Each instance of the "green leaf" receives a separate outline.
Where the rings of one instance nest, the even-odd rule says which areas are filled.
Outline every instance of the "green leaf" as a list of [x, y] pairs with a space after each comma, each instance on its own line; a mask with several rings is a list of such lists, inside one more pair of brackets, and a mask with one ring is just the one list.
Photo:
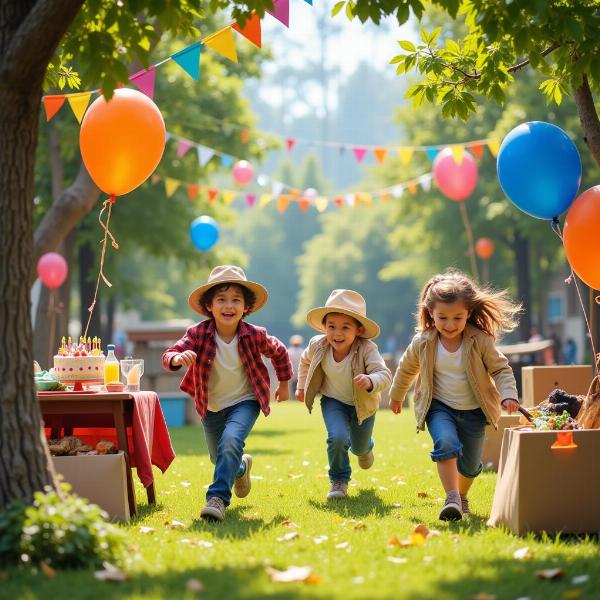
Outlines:
[[354, 10], [355, 6], [354, 2], [350, 1], [348, 1], [346, 5], [346, 9], [345, 11], [346, 15], [349, 20], [352, 20], [354, 16]]
[[332, 13], [331, 11], [332, 16], [336, 16], [341, 10], [344, 6], [345, 4], [345, 0], [340, 0], [342, 1], [337, 2], [332, 9]]
[[411, 42], [407, 40], [400, 40], [398, 43], [402, 49], [408, 52], [416, 52], [416, 48], [414, 44]]

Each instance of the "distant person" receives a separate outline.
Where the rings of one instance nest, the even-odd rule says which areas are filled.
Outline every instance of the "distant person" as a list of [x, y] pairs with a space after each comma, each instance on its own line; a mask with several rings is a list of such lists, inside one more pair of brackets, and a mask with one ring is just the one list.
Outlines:
[[290, 337], [289, 341], [289, 345], [287, 349], [293, 370], [293, 375], [291, 380], [290, 378], [290, 394], [295, 397], [298, 378], [298, 372], [301, 356], [304, 349], [304, 339], [301, 335], [295, 334]]
[[323, 334], [313, 337], [302, 355], [298, 380], [297, 399], [305, 402], [308, 409], [312, 410], [315, 396], [321, 394], [321, 409], [327, 432], [327, 449], [329, 468], [330, 489], [327, 495], [327, 501], [346, 497], [352, 471], [348, 454], [349, 450], [358, 457], [358, 464], [363, 469], [369, 469], [374, 461], [372, 432], [374, 427], [375, 415], [381, 400], [380, 393], [388, 388], [391, 382], [391, 374], [376, 346], [371, 340], [379, 335], [380, 327], [366, 316], [366, 302], [359, 293], [344, 288], [332, 291], [324, 307], [314, 308], [307, 313], [308, 324]]
[[[540, 352], [534, 352], [529, 355], [529, 359], [528, 363], [531, 365], [540, 365], [545, 364], [545, 360], [543, 356]], [[538, 326], [532, 325], [530, 332], [530, 336], [528, 340], [530, 342], [538, 342], [544, 339]]]
[[568, 365], [572, 364], [576, 364], [577, 360], [577, 344], [573, 338], [567, 338], [564, 349], [563, 358], [565, 364]]
[[467, 494], [474, 480], [481, 472], [483, 466], [481, 460], [486, 422], [496, 427], [502, 407], [510, 413], [519, 409], [515, 377], [507, 359], [495, 346], [498, 332], [514, 330], [519, 308], [508, 299], [506, 291], [494, 292], [477, 286], [469, 277], [458, 271], [449, 271], [431, 278], [422, 290], [418, 306], [417, 333], [400, 360], [390, 391], [390, 405], [393, 413], [400, 414], [405, 396], [413, 382], [417, 379], [414, 402], [418, 430], [423, 430], [426, 425], [433, 442], [431, 458], [436, 463], [439, 477], [447, 496], [439, 514], [439, 520], [459, 520], [470, 512]]
[[553, 342], [553, 345], [551, 349], [551, 364], [557, 365], [562, 363], [563, 357], [562, 339], [556, 331], [552, 331], [550, 338]]
[[213, 480], [206, 493], [206, 503], [199, 514], [203, 518], [222, 522], [234, 488], [236, 496], [245, 497], [250, 493], [252, 456], [243, 452], [245, 442], [261, 410], [267, 416], [270, 411], [270, 397], [269, 376], [262, 356], [270, 358], [280, 383], [275, 394], [277, 401], [286, 401], [289, 397], [288, 382], [292, 375], [292, 369], [285, 345], [277, 338], [269, 335], [265, 329], [245, 322], [244, 317], [262, 308], [268, 300], [267, 290], [260, 284], [248, 281], [243, 270], [238, 266], [222, 265], [214, 268], [205, 283], [191, 293], [188, 302], [192, 309], [207, 318], [187, 329], [186, 334], [163, 354], [163, 365], [166, 370], [175, 371], [183, 366], [186, 370], [180, 388], [195, 399], [196, 410], [201, 417], [210, 458], [215, 465]]

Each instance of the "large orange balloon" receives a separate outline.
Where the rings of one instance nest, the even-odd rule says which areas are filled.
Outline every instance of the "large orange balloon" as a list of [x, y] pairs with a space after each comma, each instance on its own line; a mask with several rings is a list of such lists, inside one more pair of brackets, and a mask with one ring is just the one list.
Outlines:
[[113, 97], [108, 102], [102, 95], [91, 104], [82, 121], [80, 132], [80, 148], [84, 163], [92, 179], [101, 190], [110, 195], [122, 195], [131, 191], [143, 183], [153, 173], [163, 154], [166, 138], [164, 121], [156, 104], [147, 96], [136, 90], [124, 88], [115, 90]]
[[485, 260], [490, 259], [494, 252], [494, 245], [493, 241], [489, 238], [479, 238], [475, 244], [475, 250], [477, 254], [481, 259]]
[[564, 225], [563, 238], [566, 255], [573, 269], [582, 280], [590, 287], [594, 289], [600, 289], [600, 186], [595, 186], [585, 191], [573, 202], [568, 211]]

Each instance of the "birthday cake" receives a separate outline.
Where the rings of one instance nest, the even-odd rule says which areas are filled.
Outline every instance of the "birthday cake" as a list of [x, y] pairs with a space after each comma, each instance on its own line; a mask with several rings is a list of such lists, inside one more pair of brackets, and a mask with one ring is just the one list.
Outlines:
[[53, 359], [54, 372], [54, 378], [60, 381], [79, 381], [102, 380], [104, 375], [104, 367], [105, 357], [101, 349], [101, 339], [96, 337], [86, 339], [80, 338], [79, 344], [72, 343], [70, 336], [67, 342], [63, 336], [61, 345]]

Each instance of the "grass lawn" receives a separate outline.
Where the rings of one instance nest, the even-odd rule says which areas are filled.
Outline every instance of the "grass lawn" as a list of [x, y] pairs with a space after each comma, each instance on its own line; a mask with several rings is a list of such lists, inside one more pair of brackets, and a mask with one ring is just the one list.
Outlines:
[[[32, 570], [9, 571], [0, 583], [0, 597], [13, 600], [46, 599], [140, 599], [203, 598], [226, 599], [275, 598], [468, 599], [482, 592], [498, 599], [600, 598], [600, 569], [598, 539], [518, 537], [501, 530], [487, 528], [486, 523], [493, 496], [495, 473], [484, 473], [473, 486], [471, 495], [472, 517], [459, 523], [443, 523], [436, 520], [443, 493], [429, 455], [430, 438], [426, 432], [416, 435], [412, 410], [396, 417], [386, 410], [378, 414], [375, 427], [375, 463], [369, 471], [361, 471], [352, 457], [353, 478], [348, 499], [327, 503], [325, 497], [328, 488], [325, 430], [318, 407], [311, 416], [301, 404], [274, 405], [269, 418], [260, 417], [245, 447], [254, 457], [252, 493], [242, 501], [234, 497], [223, 524], [211, 524], [198, 519], [206, 487], [213, 473], [200, 427], [171, 430], [178, 456], [164, 476], [156, 472], [157, 506], [148, 508], [143, 491], [139, 486], [140, 516], [124, 528], [129, 546], [129, 559], [124, 568], [131, 577], [124, 583], [100, 583], [88, 572], [59, 572], [52, 580]], [[267, 565], [283, 570], [292, 565], [313, 567], [315, 583], [273, 583], [265, 571]], [[440, 536], [428, 537], [425, 544], [405, 548], [387, 545], [390, 538], [407, 539], [419, 522], [440, 531]], [[539, 580], [535, 571], [558, 567], [566, 571], [562, 580]], [[204, 583], [204, 592], [188, 591], [185, 584], [192, 578]], [[517, 561], [512, 554], [524, 546], [530, 548], [531, 558]], [[177, 530], [164, 525], [167, 520], [181, 521], [185, 527]], [[289, 541], [277, 540], [294, 531], [300, 535]], [[154, 534], [142, 534], [140, 526], [156, 528]], [[285, 527], [281, 522], [290, 519], [298, 528]], [[572, 578], [583, 575], [590, 576], [582, 583]]]

